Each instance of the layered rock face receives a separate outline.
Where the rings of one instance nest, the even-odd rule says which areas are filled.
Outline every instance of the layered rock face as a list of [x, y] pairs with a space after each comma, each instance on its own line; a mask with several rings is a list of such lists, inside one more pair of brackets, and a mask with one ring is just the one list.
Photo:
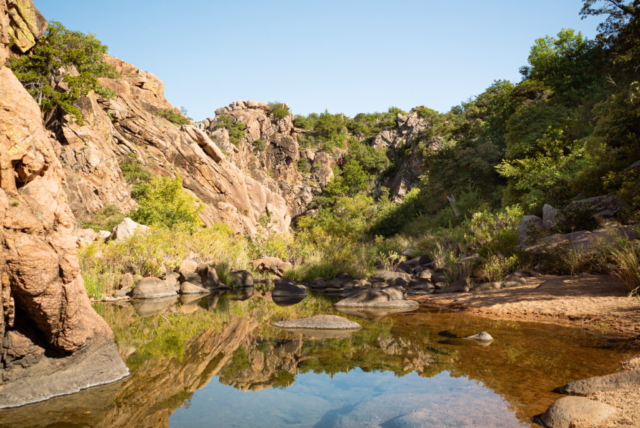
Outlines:
[[[288, 215], [293, 218], [306, 212], [306, 208], [313, 198], [321, 193], [321, 189], [328, 183], [329, 179], [322, 180], [312, 174], [301, 173], [298, 168], [299, 159], [309, 160], [307, 150], [300, 151], [298, 143], [298, 130], [294, 127], [292, 115], [279, 119], [274, 116], [268, 104], [249, 100], [235, 102], [226, 107], [216, 109], [216, 118], [209, 118], [198, 124], [222, 150], [229, 154], [230, 159], [244, 172], [262, 185], [283, 197], [287, 203]], [[235, 146], [232, 142], [228, 130], [221, 127], [222, 118], [237, 124], [241, 124], [246, 127], [244, 135]], [[319, 158], [318, 167], [322, 166], [331, 170], [331, 158], [324, 159]]]
[[[71, 207], [78, 220], [89, 219], [107, 206], [116, 206], [125, 214], [136, 206], [121, 170], [122, 163], [137, 162], [155, 176], [182, 176], [184, 188], [193, 193], [206, 206], [200, 216], [206, 225], [222, 222], [228, 224], [238, 232], [252, 235], [257, 233], [261, 218], [270, 218], [267, 230], [278, 232], [287, 232], [291, 221], [291, 213], [278, 185], [262, 171], [255, 167], [256, 172], [250, 175], [251, 167], [242, 160], [251, 158], [229, 148], [221, 138], [215, 144], [201, 126], [191, 125], [177, 126], [155, 114], [160, 110], [173, 108], [164, 97], [164, 85], [157, 77], [116, 58], [106, 57], [106, 61], [124, 76], [119, 79], [100, 78], [100, 84], [113, 90], [117, 96], [109, 100], [93, 94], [80, 98], [75, 104], [80, 109], [84, 124], [79, 124], [63, 112], [55, 112], [47, 117], [47, 127], [56, 133], [55, 151], [61, 162], [66, 180], [65, 190], [69, 197]], [[273, 164], [279, 175], [293, 181], [294, 170], [285, 171], [282, 165], [293, 164], [298, 158], [296, 139], [284, 132], [266, 131], [271, 124], [264, 114], [258, 117], [266, 122], [263, 127], [273, 141], [282, 147], [267, 152], [274, 160]], [[253, 124], [246, 133], [250, 138], [256, 126], [247, 116], [246, 121]], [[286, 128], [287, 120], [282, 120], [281, 128]]]
[[54, 142], [43, 126], [39, 107], [9, 69], [4, 67], [9, 39], [20, 37], [20, 49], [28, 49], [27, 41], [39, 37], [46, 26], [31, 1], [0, 1], [0, 21], [2, 25], [0, 65], [0, 225], [0, 346], [0, 408], [20, 405], [75, 391], [89, 386], [111, 382], [128, 374], [128, 370], [118, 355], [111, 330], [91, 307], [80, 271], [76, 248], [76, 238], [71, 234], [76, 221], [65, 196], [63, 171], [54, 149]]

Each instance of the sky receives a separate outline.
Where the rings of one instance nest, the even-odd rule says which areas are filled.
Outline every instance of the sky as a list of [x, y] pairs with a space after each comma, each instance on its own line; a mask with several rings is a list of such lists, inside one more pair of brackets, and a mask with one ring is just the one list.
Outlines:
[[581, 0], [406, 0], [402, 1], [360, 0], [152, 0], [33, 0], [48, 20], [59, 21], [69, 29], [94, 33], [109, 49], [109, 53], [154, 74], [165, 82], [165, 97], [176, 107], [184, 106], [195, 120], [213, 117], [216, 109], [238, 100], [274, 101], [286, 102], [294, 114], [328, 111], [352, 116], [361, 112], [386, 111], [391, 105], [406, 110], [421, 104], [442, 112], [480, 93], [498, 79], [520, 81], [519, 68], [527, 63], [529, 51], [536, 38], [556, 34], [563, 28], [575, 28], [589, 38], [595, 38], [598, 19], [580, 20]]

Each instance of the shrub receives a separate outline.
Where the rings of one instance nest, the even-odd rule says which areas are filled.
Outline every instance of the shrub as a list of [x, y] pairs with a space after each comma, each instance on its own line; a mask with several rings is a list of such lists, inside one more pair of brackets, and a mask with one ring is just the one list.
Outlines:
[[[118, 78], [118, 74], [113, 67], [103, 61], [104, 55], [108, 52], [108, 47], [100, 42], [94, 34], [68, 30], [60, 23], [52, 21], [43, 37], [38, 40], [30, 55], [25, 55], [10, 59], [7, 65], [37, 102], [43, 112], [47, 112], [59, 107], [69, 114], [73, 115], [79, 124], [83, 124], [82, 117], [80, 111], [74, 104], [80, 97], [86, 95], [92, 90], [104, 97], [112, 97], [116, 94], [109, 89], [100, 85], [97, 78], [101, 77]], [[61, 79], [68, 84], [70, 90], [62, 92], [55, 91], [51, 84], [54, 79]], [[78, 76], [72, 76], [67, 70], [74, 69], [78, 72]]]
[[290, 115], [289, 110], [285, 107], [284, 103], [276, 102], [272, 102], [274, 103], [269, 103], [269, 107], [271, 108], [271, 114], [273, 114], [274, 115], [276, 119], [281, 120], [289, 116]]
[[227, 129], [229, 133], [229, 137], [230, 141], [234, 146], [239, 147], [242, 140], [245, 136], [246, 125], [240, 122], [236, 122], [230, 116], [222, 115], [218, 119], [218, 121], [216, 125], [216, 129], [220, 129], [222, 128]]
[[124, 220], [125, 216], [116, 205], [108, 204], [104, 206], [104, 208], [97, 213], [92, 220], [80, 222], [80, 227], [84, 229], [92, 229], [96, 231], [107, 230], [105, 231], [110, 231]]
[[120, 164], [120, 168], [123, 174], [123, 176], [127, 184], [136, 185], [146, 182], [150, 180], [152, 176], [149, 172], [145, 170], [141, 162], [134, 153], [129, 153], [125, 158]]
[[298, 170], [303, 173], [308, 173], [311, 171], [311, 167], [309, 161], [306, 159], [302, 158], [300, 159], [299, 160], [297, 166], [298, 166]]
[[158, 117], [162, 117], [175, 124], [180, 126], [187, 125], [191, 123], [191, 119], [177, 112], [173, 109], [168, 108], [166, 109], [157, 110], [156, 114]]
[[259, 139], [255, 139], [253, 143], [254, 149], [260, 152], [263, 152], [266, 148], [267, 145], [266, 144], [263, 140]]
[[199, 215], [204, 206], [196, 202], [196, 199], [182, 188], [182, 180], [179, 174], [173, 179], [166, 177], [152, 177], [148, 182], [144, 182], [137, 186], [133, 195], [139, 205], [137, 209], [131, 213], [131, 218], [135, 221], [146, 225], [172, 227], [178, 225], [183, 225], [192, 230], [202, 225]]

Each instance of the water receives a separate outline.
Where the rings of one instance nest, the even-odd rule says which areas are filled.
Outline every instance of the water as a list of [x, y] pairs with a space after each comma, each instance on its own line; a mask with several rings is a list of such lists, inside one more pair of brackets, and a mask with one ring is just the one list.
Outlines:
[[[536, 427], [530, 420], [560, 397], [552, 391], [569, 381], [618, 371], [620, 362], [633, 355], [602, 334], [544, 324], [495, 321], [447, 311], [424, 309], [408, 313], [369, 314], [336, 312], [327, 298], [310, 296], [296, 305], [279, 306], [259, 295], [248, 293], [227, 296], [212, 296], [130, 305], [99, 305], [95, 307], [113, 328], [120, 352], [133, 375], [117, 383], [25, 407], [0, 411], [0, 427], [154, 427], [158, 426], [181, 427], [410, 427]], [[351, 334], [319, 333], [303, 334], [279, 330], [269, 326], [273, 321], [311, 316], [320, 313], [340, 314], [363, 325], [363, 329]], [[461, 337], [487, 330], [496, 340], [484, 347]]]

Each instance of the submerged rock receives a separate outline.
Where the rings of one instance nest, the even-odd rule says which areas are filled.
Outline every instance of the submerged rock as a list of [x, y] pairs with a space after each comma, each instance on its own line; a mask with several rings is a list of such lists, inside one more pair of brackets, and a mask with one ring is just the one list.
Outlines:
[[635, 388], [640, 386], [640, 370], [632, 370], [603, 376], [594, 377], [571, 382], [560, 388], [560, 393], [571, 394], [587, 395], [599, 392], [603, 392], [621, 389]]
[[333, 315], [317, 315], [312, 317], [298, 320], [284, 321], [273, 323], [273, 326], [280, 328], [297, 329], [314, 329], [337, 330], [353, 330], [362, 328], [359, 324], [342, 317]]
[[555, 402], [551, 406], [540, 418], [544, 425], [550, 428], [569, 428], [578, 424], [582, 424], [579, 426], [592, 426], [601, 422], [615, 414], [616, 409], [606, 404], [580, 397], [564, 397]]

